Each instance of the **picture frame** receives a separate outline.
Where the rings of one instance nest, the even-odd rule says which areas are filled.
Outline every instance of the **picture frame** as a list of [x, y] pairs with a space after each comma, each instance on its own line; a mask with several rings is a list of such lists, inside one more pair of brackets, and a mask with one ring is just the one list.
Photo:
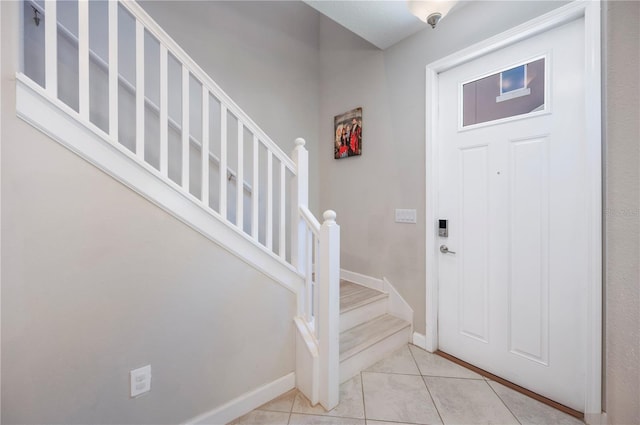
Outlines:
[[338, 115], [334, 117], [334, 158], [339, 159], [362, 155], [362, 106], [354, 109]]

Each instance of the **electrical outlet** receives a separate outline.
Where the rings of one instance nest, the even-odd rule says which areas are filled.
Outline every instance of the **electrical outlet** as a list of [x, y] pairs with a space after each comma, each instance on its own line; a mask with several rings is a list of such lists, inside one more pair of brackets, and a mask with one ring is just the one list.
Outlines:
[[150, 391], [151, 383], [151, 367], [152, 366], [149, 365], [130, 371], [130, 392], [131, 390], [130, 397], [136, 397], [142, 394]]
[[409, 223], [416, 224], [416, 215], [417, 217], [416, 209], [395, 209], [395, 223]]

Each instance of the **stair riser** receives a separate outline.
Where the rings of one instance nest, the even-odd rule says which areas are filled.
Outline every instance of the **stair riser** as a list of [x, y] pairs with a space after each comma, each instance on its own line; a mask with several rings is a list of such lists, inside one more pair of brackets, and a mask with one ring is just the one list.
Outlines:
[[382, 340], [353, 356], [346, 359], [340, 363], [340, 383], [345, 382], [365, 369], [371, 366], [405, 345], [410, 341], [411, 331], [410, 325]]
[[387, 313], [388, 305], [388, 298], [383, 298], [341, 314], [340, 319], [340, 332], [347, 330]]

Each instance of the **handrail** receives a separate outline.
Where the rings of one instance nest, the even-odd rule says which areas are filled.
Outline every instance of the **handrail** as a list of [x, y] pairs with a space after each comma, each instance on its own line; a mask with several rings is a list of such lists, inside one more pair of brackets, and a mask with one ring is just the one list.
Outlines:
[[295, 166], [292, 161], [278, 146], [207, 74], [155, 21], [136, 1], [129, 0], [127, 1], [120, 0], [119, 3], [123, 5], [133, 16], [142, 22], [147, 30], [162, 44], [164, 44], [174, 57], [188, 68], [191, 73], [206, 86], [220, 101], [226, 105], [228, 111], [232, 113], [237, 118], [242, 120], [245, 125], [253, 134], [258, 135], [260, 139], [289, 170], [295, 174]]
[[[176, 184], [189, 198], [233, 227], [246, 237], [274, 254], [283, 263], [290, 265], [290, 242], [287, 237], [288, 220], [285, 208], [291, 195], [289, 187], [300, 172], [294, 162], [186, 53], [135, 1], [115, 0], [106, 3], [107, 13], [101, 15], [107, 24], [108, 62], [90, 49], [89, 40], [89, 12], [91, 5], [87, 0], [78, 0], [78, 35], [59, 23], [59, 0], [45, 0], [44, 7], [34, 4], [45, 20], [44, 59], [44, 93], [52, 101], [78, 98], [78, 108], [69, 112], [89, 129], [96, 125], [90, 120], [95, 109], [108, 120], [108, 129], [102, 130], [113, 145], [120, 147], [123, 134], [136, 143], [129, 150], [133, 159], [145, 168], [157, 170], [160, 178], [168, 184]], [[135, 26], [134, 53], [135, 81], [130, 81], [123, 76], [118, 62], [131, 60], [119, 56], [119, 19], [132, 20]], [[146, 93], [145, 67], [158, 65], [145, 63], [146, 39], [148, 35], [156, 39], [152, 44], [159, 47], [159, 86], [153, 81], [153, 90], [159, 90], [159, 103], [154, 103]], [[59, 86], [58, 65], [58, 49], [66, 49], [78, 56], [78, 80]], [[107, 76], [108, 107], [91, 101], [95, 93], [89, 83], [91, 67], [95, 63]], [[133, 102], [135, 131], [119, 127], [122, 88], [126, 91], [125, 102]], [[169, 97], [179, 91], [181, 95], [181, 118], [173, 117], [168, 113]], [[210, 135], [210, 112], [212, 99], [221, 106], [216, 124], [217, 135]], [[174, 81], [168, 71], [170, 54], [181, 68], [181, 81]], [[159, 129], [159, 139], [149, 140], [147, 115]], [[218, 190], [210, 192], [210, 175], [217, 176]], [[209, 147], [213, 136], [219, 141], [218, 155]], [[58, 46], [58, 33], [72, 42]], [[211, 208], [210, 196], [218, 196], [217, 209]], [[168, 147], [174, 139], [180, 146], [180, 153]], [[201, 132], [190, 128], [197, 117]], [[25, 43], [35, 43], [36, 37], [24, 37]], [[150, 165], [150, 158], [157, 159], [159, 166]], [[192, 196], [191, 191], [199, 187], [200, 195]], [[260, 181], [266, 171], [266, 184]], [[243, 212], [252, 210], [248, 219]], [[253, 148], [245, 153], [245, 144]], [[233, 186], [229, 182], [233, 177], [237, 181]], [[235, 201], [227, 195], [235, 192]], [[200, 94], [191, 93], [196, 86]], [[126, 19], [119, 11], [126, 11]], [[237, 125], [237, 131], [228, 129]], [[246, 158], [251, 151], [253, 158]], [[38, 48], [30, 51], [43, 51]]]
[[[78, 37], [73, 34], [65, 25], [58, 21], [57, 26], [59, 33], [77, 48], [79, 43]], [[102, 57], [89, 47], [89, 57], [100, 69], [108, 73], [109, 65]], [[134, 85], [123, 75], [119, 73], [118, 80], [122, 87], [130, 94], [135, 95], [136, 89]], [[144, 96], [144, 103], [154, 115], [159, 117], [160, 113], [160, 107], [149, 98], [150, 97]], [[167, 117], [168, 123], [173, 130], [179, 133], [182, 131], [182, 123], [176, 122], [172, 117]], [[44, 17], [44, 8], [34, 0], [24, 0], [27, 2]], [[190, 134], [190, 143], [200, 149], [202, 148], [202, 142]], [[236, 174], [231, 167], [227, 167], [227, 174], [228, 178], [233, 179], [237, 178]], [[220, 160], [213, 152], [209, 152], [209, 156], [216, 164], [220, 165]], [[251, 185], [245, 181], [244, 184], [244, 190], [250, 193], [252, 189]]]
[[301, 216], [307, 224], [310, 230], [318, 237], [320, 230], [321, 226], [316, 218], [309, 210], [306, 206], [300, 206], [299, 208]]

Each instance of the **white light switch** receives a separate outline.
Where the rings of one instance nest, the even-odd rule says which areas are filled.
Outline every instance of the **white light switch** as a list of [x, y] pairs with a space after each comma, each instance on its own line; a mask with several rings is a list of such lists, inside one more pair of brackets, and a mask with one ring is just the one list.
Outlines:
[[416, 224], [416, 215], [417, 217], [416, 209], [395, 209], [395, 222], [400, 223], [411, 223]]
[[149, 365], [130, 371], [131, 397], [135, 397], [150, 391], [151, 381], [151, 369], [150, 365]]

